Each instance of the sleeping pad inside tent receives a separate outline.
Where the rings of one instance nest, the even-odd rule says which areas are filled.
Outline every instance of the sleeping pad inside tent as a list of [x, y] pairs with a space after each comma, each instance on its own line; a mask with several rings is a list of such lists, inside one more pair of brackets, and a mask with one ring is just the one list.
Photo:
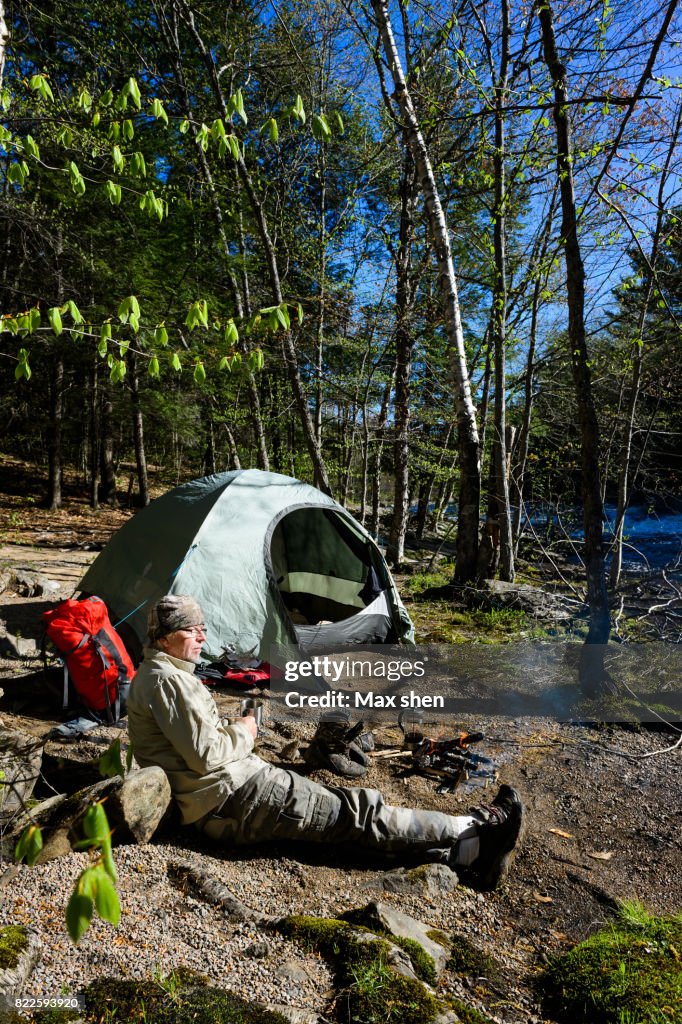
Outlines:
[[148, 607], [164, 593], [187, 593], [197, 598], [205, 613], [207, 632], [204, 656], [219, 659], [225, 647], [268, 660], [272, 643], [301, 645], [307, 651], [351, 644], [412, 643], [413, 629], [381, 552], [365, 530], [336, 502], [310, 485], [281, 475], [254, 470], [242, 470], [208, 476], [173, 489], [136, 514], [114, 536], [78, 584], [81, 592], [100, 595], [109, 606], [111, 617], [135, 658], [139, 657], [145, 636]]

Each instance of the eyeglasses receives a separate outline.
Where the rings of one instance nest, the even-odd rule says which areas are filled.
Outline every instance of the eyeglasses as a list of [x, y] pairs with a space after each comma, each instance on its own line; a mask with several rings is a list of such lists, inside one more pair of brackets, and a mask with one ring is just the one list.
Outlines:
[[177, 632], [182, 633], [191, 637], [195, 638], [206, 635], [206, 626], [203, 624], [191, 627], [179, 629]]

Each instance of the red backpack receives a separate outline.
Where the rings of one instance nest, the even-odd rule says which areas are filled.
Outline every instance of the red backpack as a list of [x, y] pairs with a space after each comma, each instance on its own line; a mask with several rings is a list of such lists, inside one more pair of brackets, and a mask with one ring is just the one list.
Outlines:
[[65, 681], [64, 706], [67, 706], [68, 673], [83, 704], [96, 712], [106, 711], [108, 720], [118, 721], [121, 697], [125, 698], [128, 686], [134, 673], [134, 668], [122, 641], [110, 621], [104, 601], [94, 595], [80, 600], [68, 599], [43, 615], [47, 637], [52, 641], [65, 664]]

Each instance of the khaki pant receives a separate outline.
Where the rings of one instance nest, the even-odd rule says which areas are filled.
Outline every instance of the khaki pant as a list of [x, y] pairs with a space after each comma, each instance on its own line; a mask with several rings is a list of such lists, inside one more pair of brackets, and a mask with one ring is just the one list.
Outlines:
[[280, 839], [328, 843], [351, 843], [386, 852], [412, 852], [430, 860], [449, 860], [453, 863], [470, 864], [478, 852], [476, 820], [469, 816], [457, 817], [434, 811], [394, 807], [385, 803], [381, 793], [374, 789], [325, 787], [293, 772], [267, 765], [233, 793], [216, 812], [197, 822], [198, 827], [213, 839], [232, 844], [239, 844]]

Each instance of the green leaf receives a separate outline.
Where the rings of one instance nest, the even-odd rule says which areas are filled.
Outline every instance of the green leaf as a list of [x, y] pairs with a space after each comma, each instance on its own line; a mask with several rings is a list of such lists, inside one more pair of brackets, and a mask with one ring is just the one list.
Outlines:
[[102, 867], [98, 872], [95, 893], [95, 906], [100, 917], [115, 926], [119, 924], [121, 913], [118, 895], [111, 879]]
[[288, 310], [286, 303], [282, 303], [280, 307], [277, 310], [277, 317], [280, 323], [286, 330], [290, 330], [290, 318]]
[[108, 199], [112, 205], [120, 205], [122, 194], [121, 186], [109, 180], [107, 180], [105, 187]]
[[25, 179], [28, 175], [28, 170], [24, 161], [21, 161], [10, 164], [7, 174], [7, 180], [11, 183], [16, 184], [23, 188]]
[[27, 153], [36, 160], [40, 160], [40, 153], [38, 145], [34, 140], [31, 135], [27, 135], [24, 141], [24, 143]]
[[152, 101], [151, 107], [153, 116], [158, 120], [162, 120], [168, 126], [168, 116], [163, 105], [160, 100], [157, 98]]
[[202, 123], [196, 135], [195, 141], [204, 152], [207, 151], [209, 143], [209, 131], [208, 126], [204, 123]]
[[146, 164], [144, 156], [141, 152], [137, 151], [131, 155], [130, 170], [132, 174], [141, 177], [146, 177], [147, 172], [146, 168]]
[[106, 340], [101, 339], [98, 344], [97, 349], [99, 356], [102, 358], [106, 357], [108, 352], [108, 348]]
[[15, 860], [20, 863], [25, 857], [28, 866], [33, 867], [43, 847], [43, 842], [41, 830], [37, 825], [29, 825], [24, 831], [21, 836], [15, 847]]
[[154, 337], [154, 342], [159, 345], [165, 347], [168, 343], [168, 331], [162, 323], [155, 328]]
[[324, 114], [322, 114], [313, 116], [312, 127], [313, 136], [319, 141], [326, 142], [331, 136], [331, 130]]
[[262, 370], [264, 366], [264, 356], [261, 349], [254, 349], [249, 355], [248, 359], [250, 368], [254, 372]]
[[196, 384], [201, 385], [205, 384], [206, 378], [206, 373], [203, 362], [200, 360], [198, 360], [195, 365], [193, 375], [194, 380]]
[[225, 325], [224, 338], [225, 342], [232, 345], [237, 343], [239, 340], [239, 333], [233, 319], [229, 319]]
[[302, 325], [303, 319], [303, 310], [302, 306], [300, 302], [298, 302], [297, 305], [297, 313], [298, 323]]
[[242, 120], [245, 125], [248, 121], [244, 106], [243, 97], [241, 89], [238, 89], [230, 98], [230, 102], [232, 105], [234, 110]]
[[304, 125], [306, 120], [306, 115], [301, 96], [297, 95], [293, 106], [291, 110], [292, 114]]
[[279, 132], [276, 118], [272, 117], [265, 122], [261, 128], [261, 134], [267, 133], [270, 141], [276, 143], [279, 138]]
[[159, 360], [155, 355], [149, 360], [148, 367], [148, 373], [150, 377], [155, 378], [159, 378], [160, 374]]
[[38, 92], [41, 97], [46, 100], [54, 101], [54, 97], [50, 86], [44, 75], [40, 74], [34, 74], [29, 81], [30, 88], [34, 91]]
[[[133, 331], [136, 335], [139, 331], [139, 317], [135, 315], [132, 311], [129, 318], [129, 324]], [[121, 354], [124, 354], [123, 350]]]
[[114, 145], [112, 149], [112, 157], [114, 168], [117, 173], [121, 173], [124, 169], [125, 165], [125, 160], [118, 145]]
[[110, 842], [110, 828], [102, 802], [96, 802], [88, 807], [83, 819], [83, 830], [86, 836], [99, 844]]
[[113, 100], [113, 93], [111, 89], [107, 89], [100, 98], [100, 104], [105, 107], [109, 106]]
[[190, 128], [190, 124], [189, 120], [185, 119], [179, 124], [179, 130], [181, 134], [186, 134]]
[[232, 157], [237, 162], [240, 156], [238, 139], [233, 135], [229, 135], [227, 138], [227, 142], [229, 146]]
[[100, 341], [106, 341], [111, 339], [112, 335], [112, 327], [111, 322], [107, 321], [102, 323], [100, 327]]
[[110, 380], [114, 383], [118, 383], [122, 381], [126, 373], [127, 369], [125, 362], [122, 360], [118, 360], [114, 359], [110, 371]]
[[126, 118], [122, 123], [122, 130], [123, 136], [126, 141], [131, 141], [134, 136], [134, 126], [132, 120]]
[[41, 322], [41, 315], [38, 306], [30, 308], [27, 315], [28, 323], [27, 325], [29, 334], [33, 334], [40, 328]]
[[141, 110], [141, 96], [138, 84], [135, 78], [130, 77], [124, 86], [121, 94], [131, 99], [137, 110]]
[[180, 372], [182, 368], [181, 362], [179, 356], [177, 352], [174, 352], [169, 355], [169, 361], [171, 368], [178, 372]]
[[51, 307], [48, 311], [48, 320], [55, 336], [60, 336], [63, 330], [60, 308], [56, 307]]
[[334, 125], [334, 127], [337, 133], [342, 136], [345, 134], [345, 129], [343, 120], [342, 116], [338, 110], [334, 110], [331, 115]]
[[90, 897], [74, 891], [67, 905], [65, 917], [68, 932], [73, 942], [77, 944], [86, 932], [91, 922], [93, 910], [93, 902]]
[[211, 137], [215, 140], [227, 137], [226, 136], [225, 126], [222, 119], [218, 118], [212, 122], [210, 130]]
[[113, 778], [117, 776], [124, 777], [125, 774], [121, 757], [121, 742], [120, 737], [116, 737], [98, 760], [98, 769], [101, 775], [105, 778]]
[[83, 323], [84, 319], [77, 305], [73, 300], [69, 299], [61, 311], [67, 310], [75, 326]]
[[92, 105], [92, 97], [86, 87], [82, 87], [78, 99], [78, 104], [86, 113], [90, 112]]

